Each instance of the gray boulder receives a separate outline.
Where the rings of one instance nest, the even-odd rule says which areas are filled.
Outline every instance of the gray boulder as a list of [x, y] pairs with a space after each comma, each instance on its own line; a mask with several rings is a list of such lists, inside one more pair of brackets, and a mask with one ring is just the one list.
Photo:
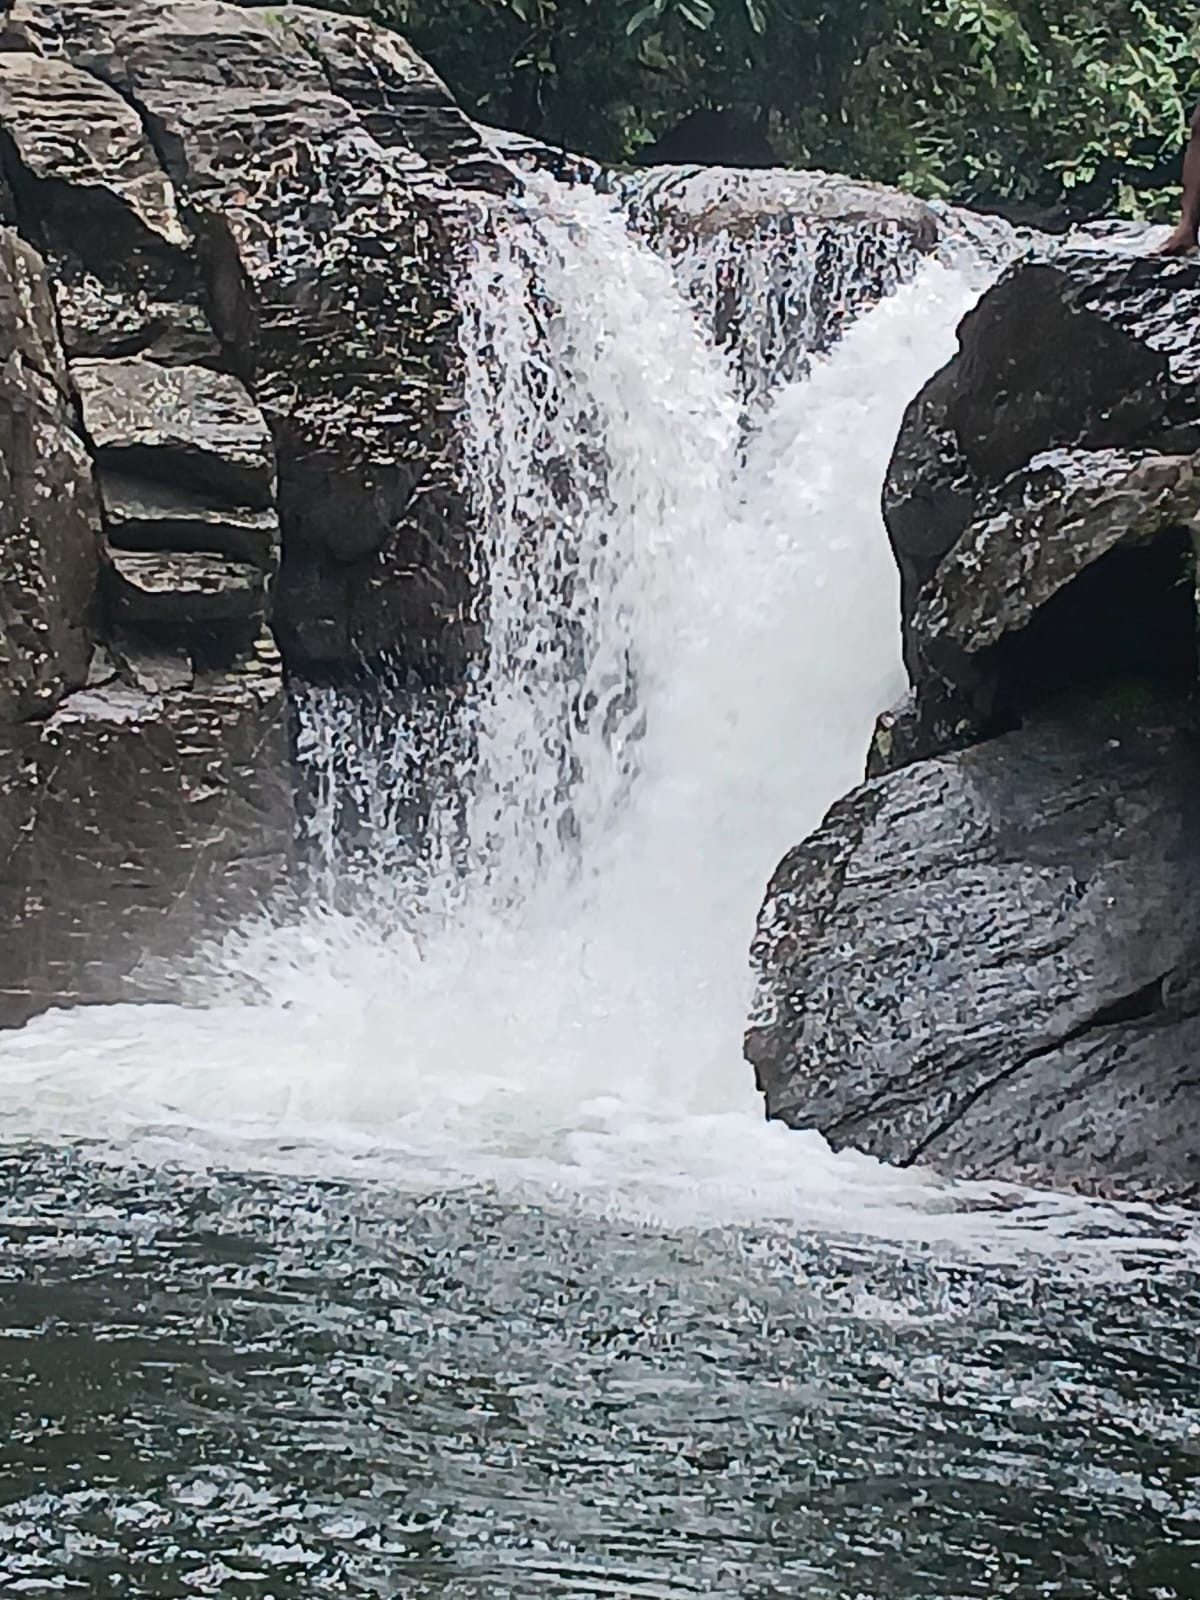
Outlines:
[[1125, 690], [1126, 703], [1050, 719], [961, 753], [912, 765], [839, 801], [816, 834], [784, 859], [768, 891], [754, 948], [760, 990], [746, 1044], [771, 1116], [901, 1164], [924, 1162], [955, 1175], [1073, 1186], [1110, 1195], [1191, 1199], [1200, 1193], [1200, 1090], [1192, 1064], [1200, 1041], [1200, 936], [1193, 913], [1200, 891], [1200, 739], [1169, 704]]
[[[913, 400], [902, 425], [884, 488], [884, 514], [900, 574], [907, 665], [917, 689], [931, 674], [912, 625], [925, 586], [977, 517], [990, 518], [997, 496], [1012, 504], [1020, 499], [1020, 475], [1046, 453], [1073, 449], [1083, 453], [1070, 478], [1076, 492], [1089, 453], [1113, 451], [1191, 455], [1200, 449], [1200, 365], [1192, 332], [1200, 306], [1200, 264], [1120, 255], [1097, 250], [1064, 252], [1049, 262], [1026, 262], [1014, 267], [961, 323], [958, 354]], [[994, 524], [988, 537], [995, 550], [1005, 542]]]
[[1190, 528], [1200, 513], [1200, 458], [1190, 455], [1074, 450], [1041, 454], [1006, 480], [998, 494], [982, 503], [919, 597], [911, 624], [921, 660], [934, 664], [981, 656], [1029, 627], [1035, 616], [1087, 569], [1118, 550], [1149, 547], [1165, 530]]
[[220, 346], [202, 310], [204, 291], [191, 233], [182, 219], [174, 186], [160, 164], [133, 105], [91, 72], [59, 57], [36, 53], [31, 17], [18, 17], [27, 48], [0, 54], [0, 131], [8, 138], [14, 215], [34, 233], [49, 264], [65, 345], [69, 355], [116, 355], [139, 352], [170, 360], [216, 360]]
[[59, 221], [61, 204], [81, 222], [89, 206], [95, 218], [117, 228], [135, 225], [166, 246], [182, 250], [189, 242], [177, 208], [172, 187], [145, 139], [140, 119], [123, 98], [97, 78], [62, 60], [24, 51], [0, 52], [0, 124], [9, 136], [18, 164], [17, 187], [35, 187], [43, 193], [37, 207]]
[[1138, 673], [1179, 687], [1193, 682], [1196, 672], [1194, 541], [1200, 502], [1197, 456], [1144, 451], [1061, 449], [1038, 455], [992, 490], [972, 495], [972, 511], [956, 541], [906, 605], [906, 646], [913, 688], [903, 703], [880, 716], [867, 760], [867, 776], [879, 776], [913, 760], [961, 748], [1017, 725], [1029, 710], [1085, 683]]
[[1196, 542], [1200, 525], [1200, 374], [1194, 330], [1200, 285], [1196, 264], [1075, 252], [1013, 269], [961, 324], [959, 353], [909, 407], [889, 470], [883, 505], [900, 573], [909, 696], [878, 719], [865, 785], [832, 808], [820, 830], [785, 859], [770, 886], [753, 951], [760, 992], [746, 1043], [771, 1115], [902, 1164], [926, 1162], [951, 1175], [1010, 1179], [1129, 1197], [1200, 1198], [1200, 1095], [1192, 1062], [1200, 1037], [1200, 941], [1192, 912], [1200, 885], [1200, 743], [1194, 710], [1197, 673]]
[[487, 196], [514, 181], [427, 66], [399, 37], [352, 18], [295, 6], [252, 8], [210, 0], [3, 0], [0, 6], [0, 223], [0, 377], [0, 863], [0, 910], [12, 932], [0, 953], [0, 1019], [13, 1021], [50, 1002], [149, 993], [148, 965], [174, 961], [201, 936], [264, 904], [285, 876], [295, 824], [281, 662], [263, 625], [271, 621], [292, 665], [353, 672], [364, 658], [389, 658], [430, 677], [462, 675], [476, 651], [468, 525], [455, 471], [454, 401], [458, 355], [452, 257]]

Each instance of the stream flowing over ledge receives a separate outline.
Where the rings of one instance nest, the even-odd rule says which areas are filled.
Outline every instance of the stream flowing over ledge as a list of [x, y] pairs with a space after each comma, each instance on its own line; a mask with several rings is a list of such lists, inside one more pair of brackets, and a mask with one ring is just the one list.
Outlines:
[[[52, 1005], [178, 997], [178, 973], [205, 940], [315, 893], [344, 898], [365, 850], [381, 914], [407, 928], [416, 879], [369, 836], [385, 813], [391, 846], [486, 870], [496, 905], [514, 905], [527, 886], [504, 854], [507, 832], [529, 824], [536, 858], [568, 873], [634, 784], [661, 653], [631, 636], [619, 527], [632, 481], [618, 452], [638, 421], [583, 383], [610, 333], [582, 318], [566, 333], [561, 305], [580, 228], [615, 226], [666, 267], [722, 373], [709, 425], [743, 472], [727, 515], [750, 519], [746, 473], [773, 397], [817, 370], [857, 321], [956, 250], [1008, 269], [961, 324], [960, 350], [908, 407], [884, 488], [910, 694], [879, 717], [862, 786], [784, 859], [770, 885], [751, 954], [758, 988], [746, 1046], [772, 1117], [904, 1166], [1188, 1202], [1200, 1192], [1195, 1048], [1200, 1019], [1190, 907], [1198, 878], [1194, 532], [1200, 505], [1200, 411], [1193, 334], [1200, 268], [1129, 255], [1100, 236], [1053, 247], [874, 186], [819, 173], [663, 168], [627, 175], [470, 122], [429, 67], [394, 33], [307, 6], [245, 7], [202, 0], [10, 0], [0, 8], [0, 904], [0, 1023], [17, 1024]], [[525, 461], [500, 460], [475, 383], [487, 361], [504, 366]], [[362, 753], [401, 709], [428, 735], [364, 768]], [[530, 745], [499, 754], [493, 712], [502, 705]], [[504, 349], [489, 297], [501, 296], [525, 343]], [[474, 772], [474, 794], [435, 792], [448, 769]], [[717, 494], [696, 434], [694, 495]], [[337, 883], [306, 870], [318, 834]], [[595, 214], [561, 205], [571, 185], [594, 195]], [[822, 511], [811, 535], [837, 547], [840, 531]]]

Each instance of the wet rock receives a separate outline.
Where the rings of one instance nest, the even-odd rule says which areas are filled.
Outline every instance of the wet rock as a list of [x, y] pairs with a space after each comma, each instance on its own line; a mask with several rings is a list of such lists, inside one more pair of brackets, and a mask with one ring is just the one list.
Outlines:
[[640, 231], [672, 261], [678, 277], [721, 343], [733, 351], [746, 399], [758, 402], [779, 385], [802, 376], [814, 351], [829, 349], [857, 314], [910, 277], [941, 236], [937, 217], [921, 202], [892, 189], [816, 172], [681, 167], [661, 168], [621, 180], [619, 188]]
[[1200, 306], [1200, 266], [1081, 247], [1014, 266], [961, 323], [958, 355], [924, 387], [906, 412], [885, 482], [882, 506], [901, 578], [902, 636], [912, 691], [902, 737], [874, 741], [868, 763], [872, 775], [962, 744], [955, 730], [970, 726], [982, 738], [1015, 726], [1029, 709], [1075, 682], [1136, 671], [1178, 684], [1195, 671], [1194, 627], [1190, 619], [1195, 458], [1200, 442], [1200, 367], [1193, 347], [1192, 318]]
[[1068, 444], [1088, 448], [1139, 447], [1179, 448], [1178, 426], [1200, 420], [1200, 361], [1188, 330], [1200, 308], [1200, 265], [1193, 261], [1082, 251], [1060, 253], [1051, 263], [1027, 263], [1013, 269], [964, 320], [960, 330], [960, 350], [947, 413], [973, 471], [986, 482], [1000, 479], [1038, 452]]
[[231, 672], [199, 674], [190, 688], [163, 681], [157, 690], [118, 683], [70, 695], [46, 723], [0, 731], [0, 815], [7, 837], [0, 858], [0, 899], [9, 929], [0, 966], [0, 1019], [11, 1024], [50, 1004], [177, 996], [177, 981], [170, 977], [172, 959], [269, 904], [288, 874], [294, 816], [278, 660], [256, 654]]
[[201, 552], [133, 552], [108, 549], [105, 574], [111, 615], [125, 626], [184, 630], [242, 622], [262, 616], [265, 597], [265, 581], [261, 568]]
[[[452, 262], [455, 244], [479, 218], [480, 190], [503, 190], [514, 182], [426, 65], [397, 37], [357, 19], [297, 6], [255, 9], [190, 0], [103, 0], [84, 8], [53, 0], [18, 0], [14, 13], [29, 23], [46, 50], [102, 78], [137, 111], [195, 236], [223, 361], [245, 381], [271, 426], [278, 464], [283, 563], [273, 622], [291, 663], [346, 663], [381, 646], [434, 675], [465, 671], [475, 645], [468, 624], [472, 593], [469, 520], [455, 488], [453, 398], [458, 352]], [[426, 611], [436, 591], [408, 581], [429, 546], [440, 555], [437, 614]], [[314, 594], [322, 598], [316, 619], [305, 608]], [[374, 600], [388, 595], [387, 622]]]
[[209, 491], [237, 505], [258, 509], [270, 508], [274, 502], [275, 462], [270, 430], [242, 384], [233, 376], [193, 366], [167, 366], [140, 357], [121, 360], [77, 360], [71, 363], [71, 376], [80, 399], [84, 425], [101, 468]]
[[106, 534], [105, 592], [110, 619], [124, 628], [175, 629], [189, 642], [198, 630], [231, 630], [234, 645], [266, 614], [269, 580], [279, 561], [278, 517], [274, 509], [275, 461], [270, 431], [238, 378], [195, 366], [166, 366], [140, 357], [122, 360], [75, 360], [70, 367], [89, 438], [98, 463]]
[[10, 230], [0, 228], [0, 552], [0, 723], [48, 714], [67, 691], [85, 682], [89, 659], [97, 578], [99, 515], [88, 454], [73, 427], [65, 359], [57, 339], [49, 287], [42, 259]]
[[763, 172], [702, 167], [657, 170], [629, 181], [625, 189], [639, 209], [661, 230], [695, 236], [729, 232], [747, 238], [766, 226], [794, 221], [896, 230], [922, 250], [932, 249], [940, 236], [936, 215], [921, 201], [896, 189], [821, 172], [778, 169]]
[[971, 516], [979, 489], [948, 416], [948, 402], [958, 372], [953, 362], [932, 378], [907, 408], [891, 458], [883, 490], [883, 511], [899, 573], [906, 662], [912, 672], [907, 623], [921, 590], [965, 528]]
[[912, 691], [877, 717], [868, 753], [866, 775], [868, 779], [884, 776], [916, 761], [967, 748], [981, 739], [983, 731], [981, 720], [970, 696], [944, 685], [926, 684], [918, 694]]
[[223, 503], [214, 495], [179, 488], [173, 485], [103, 470], [98, 474], [105, 523], [110, 545], [129, 550], [190, 551], [224, 554], [255, 565], [265, 572], [273, 572], [278, 564], [280, 539], [277, 513], [272, 509], [259, 510]]
[[29, 250], [6, 233], [0, 285], [1, 354], [16, 352], [0, 373], [0, 529], [8, 558], [0, 584], [0, 909], [12, 933], [0, 957], [8, 1020], [52, 1001], [144, 993], [148, 958], [175, 959], [198, 935], [264, 903], [286, 865], [292, 821], [280, 661], [261, 629], [267, 609], [293, 666], [326, 666], [335, 679], [368, 656], [396, 658], [416, 682], [461, 678], [479, 651], [469, 519], [456, 483], [457, 250], [490, 199], [517, 179], [402, 39], [358, 19], [296, 6], [257, 9], [202, 0], [6, 0], [0, 45], [0, 216], [38, 246], [46, 271]]
[[[192, 688], [195, 681], [195, 665], [185, 646], [178, 642], [159, 643], [143, 635], [118, 630], [114, 632], [112, 651], [127, 679], [134, 687], [147, 694], [160, 695]], [[88, 687], [99, 687], [114, 680], [118, 674], [114, 662], [105, 676], [89, 672]]]
[[1200, 741], [1174, 707], [1130, 689], [1130, 704], [1115, 710], [1110, 696], [961, 753], [924, 761], [863, 787], [835, 805], [816, 835], [785, 858], [770, 887], [753, 949], [760, 990], [746, 1045], [771, 1116], [901, 1164], [924, 1161], [947, 1173], [1073, 1186], [1103, 1193], [1188, 1199], [1200, 1193], [1200, 1097], [1190, 1065], [1200, 1034], [1200, 949], [1192, 915], [1200, 890]]
[[1142, 672], [1185, 684], [1196, 676], [1193, 531], [1200, 516], [1200, 481], [1197, 456], [1076, 450], [1041, 455], [1006, 480], [997, 493], [979, 499], [972, 520], [920, 593], [909, 621], [909, 655], [925, 717], [936, 690], [971, 704], [983, 728], [998, 717], [1012, 720], [1036, 703], [1085, 680]]
[[926, 1162], [947, 1174], [1007, 1178], [1131, 1197], [1200, 1198], [1200, 1097], [1190, 1063], [1200, 1036], [1200, 947], [1191, 910], [1200, 884], [1200, 739], [1196, 726], [1196, 540], [1200, 524], [1200, 394], [1194, 328], [1200, 273], [1195, 264], [1072, 251], [1014, 268], [961, 324], [959, 353], [909, 406], [888, 474], [883, 506], [900, 573], [909, 696], [878, 720], [868, 762], [869, 783], [833, 807], [819, 831], [784, 860], [771, 886], [754, 943], [760, 995], [746, 1044], [772, 1115], [899, 1163]]
[[48, 221], [60, 205], [81, 214], [85, 205], [117, 227], [135, 223], [162, 243], [178, 249], [187, 246], [188, 237], [179, 217], [173, 190], [144, 135], [140, 120], [123, 98], [96, 77], [60, 59], [24, 52], [0, 53], [0, 122], [27, 183], [46, 186], [35, 205], [39, 215]]
[[150, 351], [166, 359], [210, 360], [218, 356], [218, 343], [200, 307], [202, 295], [190, 233], [181, 219], [174, 188], [160, 164], [135, 110], [115, 91], [90, 72], [63, 59], [24, 51], [0, 54], [0, 143], [12, 186], [14, 219], [21, 219], [50, 262], [66, 348], [70, 354], [102, 355]]
[[331, 89], [358, 113], [367, 132], [385, 149], [413, 154], [464, 187], [482, 186], [504, 194], [510, 187], [508, 175], [492, 159], [486, 134], [467, 119], [443, 82], [404, 38], [359, 19], [314, 7], [289, 6], [283, 24], [297, 27], [301, 38], [319, 58]]
[[[277, 888], [290, 858], [293, 818], [281, 665], [270, 644], [253, 644], [275, 546], [270, 435], [239, 385], [227, 375], [142, 361], [76, 362], [72, 372], [59, 337], [63, 255], [41, 256], [11, 230], [0, 229], [0, 736], [0, 1024], [18, 1022], [47, 1005], [148, 994], [147, 961], [169, 960], [263, 903]], [[44, 218], [66, 226], [56, 183], [83, 191], [105, 186], [86, 164], [111, 142], [115, 170], [96, 215], [144, 210], [145, 173], [120, 121], [81, 130], [59, 165], [68, 178], [36, 177], [34, 168], [52, 158], [33, 126], [46, 108], [32, 103], [22, 115], [22, 205], [36, 191]], [[88, 441], [76, 427], [77, 410], [86, 412], [99, 454], [167, 481], [109, 479], [105, 516], [130, 538], [161, 536], [165, 500], [181, 540], [181, 500], [210, 541], [214, 521], [233, 542], [254, 540], [254, 565], [158, 550], [109, 555], [100, 578], [102, 513]], [[184, 641], [193, 635], [227, 667], [196, 671]], [[264, 506], [219, 509], [218, 487]], [[52, 108], [64, 79], [52, 74], [45, 82]], [[207, 498], [178, 488], [189, 481], [210, 485]], [[119, 619], [152, 629], [152, 637], [119, 629]], [[135, 218], [144, 238], [153, 218]], [[129, 195], [116, 181], [131, 172]]]
[[[1026, 262], [1013, 268], [964, 320], [959, 331], [960, 351], [908, 407], [884, 489], [884, 512], [900, 572], [908, 665], [915, 682], [923, 677], [922, 663], [913, 654], [912, 622], [926, 584], [978, 514], [987, 521], [1008, 480], [1048, 453], [1068, 448], [1087, 453], [1117, 450], [1191, 456], [1200, 446], [1200, 363], [1192, 333], [1200, 306], [1200, 264], [1081, 250], [1061, 253], [1050, 262]], [[988, 529], [996, 567], [1016, 558], [1015, 549], [1004, 553], [1002, 531], [992, 519]], [[1106, 492], [1102, 473], [1095, 492]], [[1011, 503], [1020, 481], [1006, 495]]]

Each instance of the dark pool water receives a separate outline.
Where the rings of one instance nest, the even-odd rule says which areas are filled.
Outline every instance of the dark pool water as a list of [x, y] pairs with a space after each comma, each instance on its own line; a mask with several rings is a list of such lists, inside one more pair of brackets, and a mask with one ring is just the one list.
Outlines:
[[1041, 1596], [1197, 1600], [1200, 1586], [1200, 1279], [1184, 1264], [1131, 1245], [1123, 1268], [1090, 1271], [1044, 1259], [988, 1266], [931, 1245], [892, 1246], [745, 1228], [673, 1234], [472, 1193], [417, 1199], [387, 1187], [128, 1167], [78, 1151], [30, 1148], [0, 1152], [0, 1592], [4, 1595], [328, 1597], [726, 1596], [740, 1600], [916, 1600]]

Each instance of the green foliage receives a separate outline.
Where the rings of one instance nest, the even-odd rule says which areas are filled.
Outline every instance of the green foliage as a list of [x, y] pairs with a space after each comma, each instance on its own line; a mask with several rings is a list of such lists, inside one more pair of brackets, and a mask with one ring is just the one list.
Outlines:
[[966, 201], [1053, 204], [1073, 199], [1084, 209], [1160, 214], [1174, 188], [1185, 119], [1200, 90], [1196, 13], [1178, 0], [336, 0], [342, 6], [403, 30], [475, 114], [612, 162], [632, 159], [637, 149], [696, 107], [720, 107], [753, 120], [788, 162], [824, 166]]

